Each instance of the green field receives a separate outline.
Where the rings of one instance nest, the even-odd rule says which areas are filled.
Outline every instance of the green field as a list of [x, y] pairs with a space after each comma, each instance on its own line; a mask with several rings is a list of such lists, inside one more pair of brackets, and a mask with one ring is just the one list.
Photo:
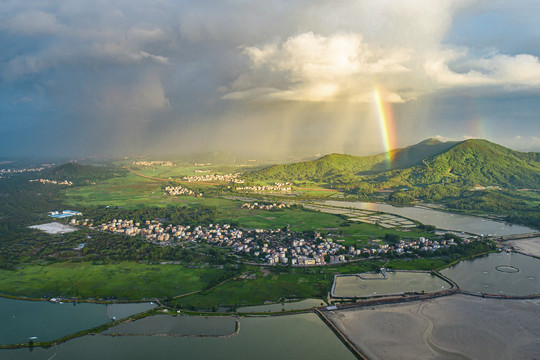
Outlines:
[[301, 271], [295, 271], [291, 273], [282, 273], [278, 274], [271, 272], [267, 272], [255, 271], [258, 279], [236, 280], [232, 280], [210, 291], [204, 291], [200, 293], [181, 298], [175, 299], [174, 304], [183, 308], [201, 309], [212, 310], [219, 306], [228, 306], [233, 307], [251, 305], [258, 305], [262, 304], [266, 301], [276, 302], [280, 299], [291, 298], [325, 298], [333, 280], [333, 276], [326, 273], [309, 273]]
[[[283, 228], [288, 224], [293, 231], [325, 231], [329, 229], [340, 228], [339, 234], [332, 234], [347, 241], [345, 245], [359, 245], [356, 240], [362, 240], [361, 245], [365, 245], [370, 238], [382, 238], [385, 233], [391, 233], [396, 231], [381, 229], [374, 225], [358, 223], [351, 223], [346, 226], [342, 226], [345, 220], [337, 215], [298, 209], [284, 209], [277, 211], [272, 211], [241, 209], [241, 201], [217, 197], [203, 197], [183, 196], [171, 197], [164, 195], [160, 188], [166, 182], [146, 179], [130, 173], [126, 177], [116, 178], [94, 185], [70, 188], [65, 191], [68, 204], [73, 207], [82, 206], [117, 206], [127, 208], [139, 208], [143, 206], [196, 206], [201, 205], [217, 207], [218, 211], [218, 218], [215, 222], [224, 223], [234, 222], [237, 226], [245, 228]], [[403, 236], [429, 236], [426, 232], [413, 231], [408, 233], [402, 233]], [[212, 188], [210, 185], [203, 185]]]
[[[174, 305], [184, 308], [207, 310], [215, 310], [218, 306], [234, 307], [263, 304], [265, 301], [276, 302], [292, 298], [316, 298], [325, 299], [332, 285], [335, 274], [352, 274], [365, 272], [380, 268], [387, 262], [383, 260], [368, 260], [355, 263], [341, 265], [337, 264], [323, 267], [301, 268], [294, 268], [286, 272], [278, 268], [263, 271], [259, 268], [254, 267], [247, 273], [256, 275], [256, 279], [244, 279], [236, 278], [212, 290], [202, 292], [192, 295], [173, 300]], [[429, 270], [444, 266], [448, 263], [439, 259], [418, 259], [414, 260], [391, 260], [386, 266], [391, 268], [405, 270], [412, 269]]]
[[[334, 274], [345, 274], [366, 272], [384, 265], [384, 260], [369, 260], [351, 264], [306, 268], [276, 268], [266, 269], [250, 266], [245, 274], [256, 275], [256, 279], [238, 277], [235, 273], [207, 266], [202, 268], [189, 268], [179, 265], [151, 265], [132, 262], [123, 262], [116, 264], [96, 265], [86, 262], [63, 262], [45, 266], [30, 265], [18, 270], [0, 270], [0, 292], [9, 295], [39, 298], [63, 297], [68, 298], [77, 297], [83, 299], [93, 298], [98, 299], [113, 298], [131, 300], [158, 298], [168, 298], [199, 290], [205, 290], [200, 293], [175, 299], [173, 303], [184, 308], [205, 309], [212, 309], [218, 306], [232, 306], [259, 305], [267, 301], [276, 302], [280, 299], [291, 298], [325, 298], [331, 286]], [[387, 266], [396, 269], [430, 269], [444, 266], [447, 262], [436, 259], [418, 259], [408, 261], [402, 260], [390, 261]], [[230, 280], [211, 290], [206, 290], [229, 276]]]
[[5, 294], [25, 296], [37, 298], [46, 297], [61, 297], [100, 298], [115, 297], [119, 299], [134, 300], [145, 298], [159, 298], [173, 296], [206, 288], [218, 281], [224, 270], [207, 267], [202, 269], [192, 269], [178, 265], [150, 265], [131, 262], [123, 262], [118, 264], [96, 265], [87, 262], [81, 263], [64, 262], [45, 266], [30, 265], [18, 270], [0, 270], [0, 292]]

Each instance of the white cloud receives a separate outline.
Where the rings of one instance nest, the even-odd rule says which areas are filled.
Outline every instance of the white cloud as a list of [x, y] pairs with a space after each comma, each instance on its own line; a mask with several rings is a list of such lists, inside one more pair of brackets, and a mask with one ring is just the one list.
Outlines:
[[427, 50], [420, 46], [407, 48], [381, 45], [366, 42], [362, 34], [338, 33], [327, 37], [309, 32], [261, 46], [246, 47], [244, 51], [251, 61], [251, 68], [232, 84], [225, 99], [261, 99], [262, 92], [265, 99], [307, 101], [331, 101], [372, 102], [370, 94], [375, 86], [384, 86], [392, 95], [387, 100], [393, 102], [404, 102], [415, 99], [422, 94], [433, 92], [443, 88], [485, 86], [505, 86], [504, 91], [540, 86], [540, 62], [537, 56], [526, 54], [509, 55], [496, 53], [478, 57], [471, 55], [468, 49], [443, 45]]
[[[518, 90], [512, 96], [536, 96], [540, 85], [540, 50], [537, 46], [538, 32], [534, 17], [540, 6], [531, 0], [516, 3], [482, 0], [337, 0], [245, 1], [229, 0], [192, 2], [143, 0], [0, 0], [0, 91], [20, 97], [31, 95], [34, 100], [25, 107], [34, 118], [45, 119], [44, 112], [31, 110], [30, 105], [45, 102], [51, 106], [49, 118], [65, 127], [77, 119], [102, 119], [129, 125], [128, 119], [153, 119], [171, 126], [162, 132], [176, 139], [190, 125], [194, 128], [205, 121], [212, 130], [219, 122], [226, 130], [233, 119], [246, 119], [257, 133], [266, 132], [278, 139], [313, 132], [313, 143], [320, 144], [316, 127], [326, 129], [320, 133], [327, 137], [336, 128], [334, 144], [351, 135], [350, 144], [375, 142], [375, 137], [367, 130], [373, 114], [373, 90], [376, 85], [385, 89], [385, 101], [405, 104], [396, 107], [396, 122], [419, 123], [422, 116], [427, 124], [440, 124], [440, 105], [429, 108], [433, 99], [442, 98], [449, 109], [456, 96], [461, 96], [468, 88], [479, 87], [469, 93], [485, 97]], [[506, 20], [510, 13], [515, 25], [525, 21], [529, 27], [519, 33], [512, 28], [492, 26], [493, 18]], [[440, 132], [435, 126], [416, 126], [414, 136]], [[477, 113], [473, 104], [464, 106], [454, 117]], [[27, 91], [38, 85], [44, 92], [38, 98]], [[283, 119], [282, 127], [268, 130], [277, 117]], [[520, 106], [520, 118], [526, 113], [532, 120], [531, 108]], [[517, 43], [516, 47], [501, 48], [502, 44]], [[467, 29], [456, 35], [456, 27]], [[492, 106], [486, 112], [498, 112]]]
[[[502, 54], [498, 54], [482, 57], [476, 57], [470, 56], [466, 50], [455, 50], [449, 49], [438, 54], [425, 62], [425, 71], [428, 76], [435, 80], [438, 85], [443, 87], [460, 86], [483, 86], [490, 85], [523, 86], [540, 86], [540, 62], [537, 56], [526, 54], [520, 54], [513, 56]], [[455, 67], [466, 69], [459, 72], [451, 69], [451, 63]]]
[[[260, 47], [246, 47], [244, 51], [252, 62], [252, 71], [256, 73], [259, 71], [268, 72], [256, 81], [247, 81], [245, 77], [234, 83], [229, 94], [225, 98], [243, 99], [253, 97], [260, 98], [262, 92], [268, 99], [307, 101], [325, 101], [340, 100], [364, 102], [369, 97], [374, 86], [389, 77], [407, 79], [410, 72], [410, 50], [398, 48], [382, 49], [375, 45], [366, 43], [361, 34], [341, 33], [330, 36], [323, 36], [309, 32], [292, 37], [281, 43], [274, 43]], [[276, 75], [283, 80], [280, 87], [265, 86], [265, 81], [272, 82], [276, 81]], [[395, 92], [389, 100], [403, 102], [403, 97]]]

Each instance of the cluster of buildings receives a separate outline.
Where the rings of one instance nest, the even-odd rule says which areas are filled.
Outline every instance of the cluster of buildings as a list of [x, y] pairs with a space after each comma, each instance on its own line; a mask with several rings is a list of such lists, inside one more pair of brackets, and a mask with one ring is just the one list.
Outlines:
[[164, 246], [182, 246], [182, 242], [206, 242], [217, 246], [228, 247], [234, 251], [246, 255], [253, 255], [249, 258], [257, 263], [265, 263], [269, 265], [282, 264], [289, 264], [297, 266], [309, 266], [326, 264], [328, 259], [332, 262], [345, 261], [345, 257], [339, 253], [345, 253], [345, 248], [341, 245], [321, 237], [317, 232], [312, 240], [301, 238], [301, 234], [284, 229], [268, 230], [259, 229], [253, 230], [240, 230], [227, 225], [211, 224], [207, 227], [199, 226], [165, 225], [157, 221], [147, 221], [143, 224], [129, 220], [115, 219], [106, 223], [96, 225], [89, 219], [72, 219], [69, 224], [87, 226], [93, 229], [123, 234], [130, 236], [140, 236], [150, 242]]
[[292, 190], [292, 184], [288, 182], [286, 183], [277, 183], [277, 182], [270, 186], [262, 185], [247, 186], [241, 187], [236, 187], [235, 190], [240, 191], [253, 191], [257, 192], [262, 191], [269, 191], [288, 192]]
[[482, 186], [477, 184], [471, 189], [469, 190], [473, 191], [477, 191], [492, 190], [501, 190], [503, 189], [499, 186]]
[[[251, 263], [273, 265], [313, 266], [350, 261], [359, 256], [374, 256], [392, 253], [401, 254], [422, 251], [435, 251], [440, 248], [447, 248], [458, 245], [453, 239], [443, 240], [432, 240], [421, 237], [417, 240], [403, 240], [395, 244], [379, 243], [378, 247], [360, 249], [353, 246], [346, 247], [330, 239], [323, 238], [320, 233], [315, 233], [305, 240], [304, 234], [291, 231], [287, 228], [283, 229], [265, 229], [241, 230], [226, 224], [211, 224], [207, 226], [199, 226], [165, 225], [156, 220], [148, 221], [141, 223], [130, 220], [114, 219], [106, 223], [96, 225], [89, 219], [74, 219], [69, 222], [73, 225], [87, 226], [97, 230], [123, 234], [130, 236], [140, 236], [147, 241], [163, 246], [182, 246], [186, 242], [204, 242], [222, 247], [226, 247], [241, 255]], [[474, 240], [474, 238], [463, 239], [464, 245]]]
[[212, 171], [208, 169], [207, 170], [197, 169], [195, 170], [194, 171], [194, 172], [199, 173], [208, 173]]
[[239, 172], [234, 174], [227, 174], [223, 175], [215, 174], [207, 175], [189, 176], [183, 177], [183, 180], [190, 182], [207, 182], [214, 181], [231, 182], [235, 183], [240, 184], [245, 182], [245, 180], [239, 178]]
[[[453, 239], [443, 240], [432, 240], [422, 237], [417, 240], [408, 240], [406, 241], [402, 240], [398, 243], [394, 245], [384, 244], [380, 244], [377, 248], [369, 249], [365, 248], [361, 249], [356, 249], [353, 247], [349, 247], [349, 254], [353, 255], [368, 254], [373, 255], [390, 253], [394, 252], [399, 255], [409, 252], [418, 251], [435, 251], [440, 248], [447, 248], [458, 245]], [[463, 240], [463, 244], [467, 244], [475, 239], [467, 238]]]
[[177, 187], [172, 186], [168, 186], [163, 190], [165, 190], [165, 194], [166, 194], [170, 196], [187, 195], [191, 196], [202, 197], [202, 193], [198, 193], [198, 194], [191, 190], [183, 187], [181, 186], [175, 186]]
[[251, 209], [270, 210], [277, 209], [290, 208], [290, 205], [281, 203], [277, 204], [276, 203], [270, 204], [260, 204], [257, 202], [253, 202], [255, 203], [245, 203], [240, 207], [243, 208]]
[[[326, 264], [328, 259], [330, 263], [344, 262], [346, 260], [344, 255], [340, 253], [345, 251], [343, 246], [328, 239], [323, 239], [317, 232], [313, 239], [307, 239], [300, 238], [294, 232], [287, 242], [270, 242], [278, 245], [274, 246], [263, 245], [262, 251], [265, 255], [264, 257], [268, 265], [283, 264], [290, 264], [294, 266], [313, 266]], [[286, 234], [291, 234], [287, 230]], [[281, 232], [278, 228], [277, 232]]]
[[31, 168], [13, 169], [10, 168], [6, 169], [4, 168], [0, 169], [0, 175], [6, 175], [22, 173], [29, 172], [38, 172], [43, 170], [52, 166], [54, 166], [54, 164], [42, 164], [42, 166], [40, 167]]
[[29, 182], [39, 182], [43, 184], [50, 184], [65, 185], [70, 186], [74, 184], [72, 182], [67, 180], [59, 181], [55, 180], [43, 179], [39, 178], [41, 179], [37, 179], [29, 180]]
[[133, 162], [133, 165], [138, 166], [174, 166], [172, 162], [170, 161], [136, 161], [138, 162]]

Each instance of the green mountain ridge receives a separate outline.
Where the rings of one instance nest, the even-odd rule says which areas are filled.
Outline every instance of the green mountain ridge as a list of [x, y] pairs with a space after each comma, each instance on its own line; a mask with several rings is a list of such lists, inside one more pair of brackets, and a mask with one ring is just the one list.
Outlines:
[[455, 183], [456, 185], [469, 186], [479, 185], [484, 186], [499, 186], [509, 188], [517, 188], [528, 187], [535, 188], [540, 187], [540, 158], [538, 153], [526, 153], [518, 152], [486, 140], [476, 139], [470, 139], [456, 144], [447, 151], [433, 157], [424, 160], [422, 164], [409, 169], [407, 175], [403, 172], [398, 175], [405, 179], [412, 185], [428, 185], [436, 183]]
[[390, 151], [392, 162], [388, 170], [386, 153], [370, 156], [356, 156], [340, 154], [330, 154], [315, 160], [283, 165], [275, 165], [247, 175], [249, 180], [266, 180], [301, 182], [310, 181], [329, 184], [334, 187], [349, 187], [365, 183], [380, 187], [427, 186], [437, 184], [453, 184], [460, 187], [471, 187], [477, 184], [484, 186], [498, 186], [510, 188], [540, 188], [540, 153], [525, 153], [512, 150], [486, 140], [472, 139], [459, 142], [442, 142], [436, 139], [427, 139], [415, 145]]

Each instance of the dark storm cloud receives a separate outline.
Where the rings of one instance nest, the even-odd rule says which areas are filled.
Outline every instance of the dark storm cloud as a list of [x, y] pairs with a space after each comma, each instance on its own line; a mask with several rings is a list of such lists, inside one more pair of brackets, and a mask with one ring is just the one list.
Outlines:
[[[513, 22], [521, 15], [535, 13], [536, 3], [513, 7], [505, 2], [469, 1], [279, 1], [33, 1], [20, 0], [0, 2], [0, 135], [3, 139], [0, 149], [4, 154], [33, 153], [113, 154], [225, 149], [263, 153], [305, 149], [315, 152], [343, 151], [352, 152], [372, 152], [380, 148], [370, 94], [375, 84], [388, 88], [388, 101], [395, 102], [398, 126], [404, 128], [402, 144], [442, 132], [454, 120], [430, 111], [460, 105], [460, 89], [481, 89], [511, 98], [521, 98], [524, 92], [535, 95], [540, 83], [540, 65], [532, 39], [537, 37], [529, 20], [521, 26], [519, 34], [504, 30], [506, 42], [497, 49], [497, 39], [504, 32], [495, 25], [502, 21]], [[517, 102], [505, 102], [505, 113], [520, 116], [523, 134], [513, 133], [513, 137], [523, 136], [536, 125], [529, 112], [512, 111]], [[485, 104], [478, 109], [489, 124], [492, 113], [488, 104], [495, 98], [472, 91]], [[464, 29], [480, 26], [493, 30], [464, 35]], [[520, 47], [506, 46], [513, 38], [520, 38]], [[422, 131], [405, 131], [414, 125]], [[483, 15], [490, 11], [499, 17]], [[501, 117], [493, 116], [495, 126]]]

